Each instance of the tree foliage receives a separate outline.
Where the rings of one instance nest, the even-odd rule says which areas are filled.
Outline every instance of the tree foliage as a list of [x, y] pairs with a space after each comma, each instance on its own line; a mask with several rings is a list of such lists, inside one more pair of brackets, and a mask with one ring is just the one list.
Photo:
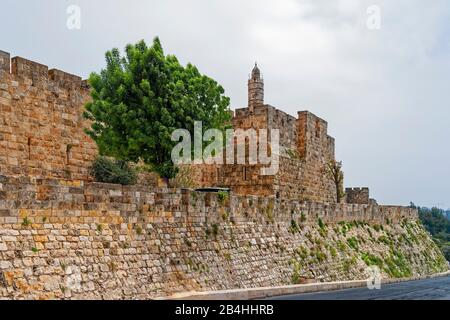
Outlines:
[[443, 210], [436, 207], [431, 208], [423, 207], [416, 207], [411, 201], [410, 207], [418, 209], [419, 217], [426, 230], [429, 231], [433, 238], [433, 239], [440, 248], [444, 254], [447, 260], [450, 261], [450, 222], [447, 218], [447, 213]]
[[447, 219], [443, 210], [438, 208], [434, 207], [430, 209], [425, 207], [418, 207], [419, 215], [420, 219], [424, 225], [427, 230], [433, 235], [438, 237], [446, 241], [450, 241], [450, 221]]
[[193, 133], [194, 121], [202, 121], [203, 129], [216, 128], [220, 129], [230, 120], [229, 105], [229, 98], [224, 95], [224, 89], [214, 80], [200, 73], [196, 67], [191, 64], [182, 66], [174, 55], [165, 55], [159, 39], [155, 38], [150, 48], [143, 40], [134, 45], [127, 45], [123, 57], [117, 48], [106, 53], [106, 67], [98, 74], [93, 72], [89, 79], [91, 89], [92, 101], [86, 105], [85, 117], [93, 122], [87, 132], [97, 143], [100, 154], [114, 157], [123, 160], [136, 162], [140, 160], [148, 164], [163, 177], [171, 178], [175, 176], [176, 170], [171, 160], [171, 151], [176, 142], [171, 142], [171, 134], [173, 130], [181, 128]]

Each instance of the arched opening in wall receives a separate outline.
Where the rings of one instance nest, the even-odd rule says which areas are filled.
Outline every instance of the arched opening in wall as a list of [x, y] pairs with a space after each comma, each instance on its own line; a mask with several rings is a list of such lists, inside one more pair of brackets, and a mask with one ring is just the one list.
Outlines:
[[246, 181], [247, 181], [248, 177], [247, 167], [244, 166], [243, 169], [243, 180]]
[[319, 119], [316, 119], [315, 128], [316, 138], [320, 138], [320, 123]]

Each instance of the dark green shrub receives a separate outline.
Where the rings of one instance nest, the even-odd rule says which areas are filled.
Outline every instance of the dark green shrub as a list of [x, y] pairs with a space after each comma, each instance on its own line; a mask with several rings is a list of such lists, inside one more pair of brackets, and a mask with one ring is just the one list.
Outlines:
[[378, 239], [378, 241], [383, 243], [387, 245], [391, 245], [391, 242], [389, 238], [384, 235], [381, 235]]
[[292, 234], [296, 233], [300, 231], [299, 228], [298, 223], [294, 220], [292, 218], [291, 223], [291, 225], [289, 229], [289, 230]]
[[383, 263], [383, 260], [380, 258], [372, 254], [365, 252], [363, 252], [361, 256], [362, 260], [366, 263], [367, 266], [370, 266], [375, 265], [379, 267], [382, 267]]
[[328, 234], [328, 232], [326, 228], [320, 228], [318, 231], [321, 236], [321, 237], [326, 238]]
[[318, 220], [318, 224], [320, 228], [321, 229], [325, 229], [325, 225], [322, 219], [319, 217]]
[[383, 231], [383, 226], [381, 225], [373, 225], [373, 229], [378, 232]]
[[24, 218], [21, 225], [23, 226], [21, 227], [27, 227], [31, 225], [31, 222], [29, 218], [28, 217], [24, 217]]
[[337, 255], [336, 249], [334, 247], [330, 246], [329, 249], [330, 253], [333, 258], [335, 258]]
[[136, 181], [136, 172], [125, 161], [112, 159], [107, 157], [100, 156], [95, 159], [92, 165], [91, 169], [91, 173], [95, 180], [99, 182], [119, 184], [126, 185], [134, 184]]
[[350, 237], [352, 238], [348, 238], [347, 241], [348, 245], [353, 249], [357, 251], [358, 251], [359, 247], [359, 245], [358, 240], [354, 237]]
[[300, 220], [301, 222], [305, 222], [306, 220], [306, 216], [304, 212], [301, 212], [301, 216]]
[[308, 257], [308, 251], [305, 247], [301, 246], [295, 250], [295, 252], [300, 258], [304, 260], [305, 259]]
[[216, 237], [217, 236], [219, 232], [219, 228], [218, 224], [213, 224], [212, 227], [213, 235]]
[[227, 191], [219, 191], [217, 195], [218, 195], [218, 200], [221, 205], [225, 204], [225, 202], [229, 199], [229, 195]]
[[326, 254], [324, 253], [319, 249], [317, 249], [314, 254], [315, 254], [316, 261], [320, 263], [326, 260], [327, 258]]
[[340, 240], [338, 240], [337, 243], [338, 248], [341, 252], [345, 252], [346, 251], [346, 247], [344, 243]]

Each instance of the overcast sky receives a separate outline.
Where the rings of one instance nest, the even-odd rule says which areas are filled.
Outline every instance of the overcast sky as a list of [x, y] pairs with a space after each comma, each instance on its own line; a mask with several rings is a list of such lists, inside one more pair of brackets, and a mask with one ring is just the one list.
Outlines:
[[[373, 197], [384, 204], [407, 204], [412, 201], [420, 205], [449, 207], [450, 157], [450, 2], [445, 0], [328, 1], [312, 0], [301, 1], [231, 0], [162, 0], [158, 1], [140, 0], [127, 1], [111, 0], [39, 0], [1, 0], [0, 21], [0, 49], [59, 69], [85, 77], [104, 66], [104, 52], [114, 47], [122, 48], [143, 38], [148, 42], [159, 35], [166, 53], [175, 54], [183, 63], [191, 62], [199, 67], [200, 71], [214, 78], [224, 86], [233, 108], [247, 106], [247, 77], [256, 59], [265, 78], [265, 102], [294, 115], [300, 110], [309, 110], [328, 121], [330, 134], [336, 138], [336, 156], [344, 163], [345, 186], [369, 186]], [[66, 11], [69, 5], [78, 5], [81, 10], [81, 30], [69, 30], [66, 25], [69, 16]], [[369, 29], [366, 21], [374, 16], [366, 12], [370, 5], [376, 5], [381, 11], [380, 29]]]

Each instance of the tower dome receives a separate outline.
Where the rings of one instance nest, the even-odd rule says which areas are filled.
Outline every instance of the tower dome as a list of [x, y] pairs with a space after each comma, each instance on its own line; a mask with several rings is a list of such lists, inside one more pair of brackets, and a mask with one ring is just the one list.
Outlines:
[[255, 61], [255, 65], [253, 69], [252, 70], [251, 78], [255, 80], [261, 78], [261, 74], [256, 62]]

